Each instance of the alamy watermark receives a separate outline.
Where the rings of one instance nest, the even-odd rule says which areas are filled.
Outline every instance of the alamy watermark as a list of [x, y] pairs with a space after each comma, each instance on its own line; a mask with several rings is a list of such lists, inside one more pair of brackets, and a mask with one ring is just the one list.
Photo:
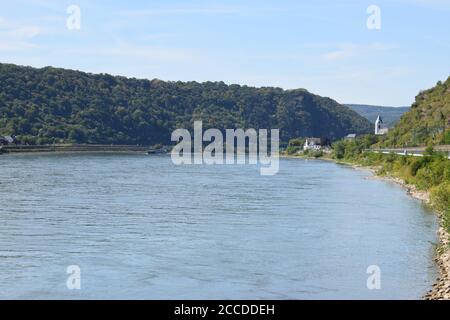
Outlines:
[[67, 289], [72, 290], [80, 290], [81, 288], [81, 268], [77, 265], [71, 265], [66, 268], [66, 273], [69, 274], [69, 275], [66, 281], [66, 285]]
[[375, 5], [369, 5], [366, 11], [369, 16], [366, 21], [366, 25], [369, 30], [380, 30], [381, 28], [381, 10], [379, 6]]
[[367, 266], [366, 273], [370, 275], [367, 279], [366, 283], [367, 289], [372, 290], [380, 290], [381, 288], [381, 270], [379, 266], [377, 265], [370, 265], [368, 268]]
[[66, 25], [67, 29], [72, 31], [81, 29], [81, 8], [77, 5], [71, 5], [67, 7], [66, 11], [69, 16], [66, 21]]
[[[265, 129], [256, 130], [251, 128], [244, 131], [243, 129], [225, 129], [225, 140], [222, 132], [218, 129], [209, 129], [203, 132], [202, 121], [194, 121], [194, 136], [186, 129], [177, 129], [172, 133], [171, 140], [178, 143], [172, 150], [171, 154], [172, 162], [176, 165], [203, 164], [211, 165], [214, 164], [226, 165], [239, 164], [261, 164], [260, 175], [274, 175], [278, 173], [279, 169], [279, 129], [270, 129], [270, 151], [268, 150], [269, 146], [269, 130]], [[203, 142], [210, 142], [204, 149]]]

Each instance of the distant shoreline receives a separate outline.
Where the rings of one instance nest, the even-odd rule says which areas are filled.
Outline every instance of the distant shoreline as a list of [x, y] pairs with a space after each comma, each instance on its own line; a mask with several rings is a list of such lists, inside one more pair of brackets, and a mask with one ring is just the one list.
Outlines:
[[72, 152], [87, 153], [97, 153], [101, 152], [110, 153], [147, 153], [152, 150], [154, 150], [154, 147], [150, 146], [122, 145], [79, 144], [63, 144], [61, 145], [11, 145], [1, 146], [0, 150], [0, 154], [37, 153], [68, 153]]

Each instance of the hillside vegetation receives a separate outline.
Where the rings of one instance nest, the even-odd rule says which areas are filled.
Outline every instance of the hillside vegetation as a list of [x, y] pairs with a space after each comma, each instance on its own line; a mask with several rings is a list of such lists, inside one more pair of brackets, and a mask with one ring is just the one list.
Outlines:
[[192, 128], [194, 120], [202, 120], [205, 129], [213, 127], [218, 129], [235, 128], [279, 128], [282, 141], [295, 137], [317, 136], [338, 139], [350, 133], [365, 133], [371, 130], [372, 125], [357, 113], [331, 99], [314, 95], [303, 89], [285, 91], [279, 88], [258, 88], [236, 85], [227, 85], [222, 82], [166, 82], [158, 80], [141, 80], [103, 74], [98, 75], [49, 67], [39, 69], [0, 63], [0, 134], [16, 134], [23, 143], [34, 144], [67, 143], [138, 144], [169, 144], [172, 131], [177, 128]]
[[395, 127], [391, 130], [383, 141], [381, 146], [394, 147], [416, 146], [436, 144], [450, 144], [450, 122], [450, 77], [444, 82], [439, 81], [435, 87], [421, 92], [420, 94], [416, 96], [415, 103], [411, 106], [411, 110], [403, 115]]

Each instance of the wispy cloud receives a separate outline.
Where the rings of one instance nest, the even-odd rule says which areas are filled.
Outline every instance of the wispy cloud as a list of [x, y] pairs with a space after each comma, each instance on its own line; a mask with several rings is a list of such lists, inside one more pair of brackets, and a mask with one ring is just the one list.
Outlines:
[[156, 46], [137, 46], [131, 43], [121, 41], [114, 44], [111, 44], [109, 48], [99, 47], [91, 47], [93, 46], [78, 48], [72, 48], [67, 51], [68, 54], [84, 55], [100, 57], [100, 56], [131, 59], [130, 60], [135, 61], [139, 58], [139, 61], [158, 62], [189, 62], [197, 56], [191, 49], [171, 48]]
[[399, 2], [409, 5], [414, 5], [431, 8], [436, 9], [450, 9], [450, 1], [446, 0], [396, 0]]
[[364, 44], [366, 45], [360, 44], [356, 44], [352, 43], [339, 45], [337, 49], [328, 52], [322, 55], [322, 59], [329, 61], [335, 61], [342, 60], [358, 56], [369, 55], [375, 53], [383, 52], [398, 48], [398, 46], [396, 45], [380, 43], [376, 42], [377, 43]]
[[346, 45], [341, 45], [339, 49], [329, 52], [323, 55], [323, 58], [328, 61], [333, 61], [345, 59], [354, 56], [356, 53], [358, 46], [352, 44], [348, 44]]
[[132, 17], [159, 16], [193, 16], [197, 15], [202, 16], [237, 15], [246, 16], [260, 14], [264, 13], [273, 14], [282, 12], [286, 12], [286, 10], [278, 7], [252, 7], [232, 5], [204, 5], [200, 6], [196, 6], [172, 7], [164, 7], [148, 9], [130, 10], [125, 10], [116, 12], [117, 15]]
[[154, 33], [152, 34], [147, 34], [144, 36], [140, 38], [143, 40], [156, 40], [163, 39], [180, 37], [181, 35], [182, 34], [174, 33]]
[[0, 51], [13, 51], [34, 48], [38, 47], [34, 43], [30, 42], [31, 39], [41, 34], [42, 30], [40, 27], [32, 25], [22, 25], [12, 21], [7, 20], [1, 17], [0, 18]]
[[236, 14], [240, 12], [236, 8], [226, 7], [198, 7], [196, 8], [173, 8], [161, 9], [139, 10], [131, 10], [118, 12], [119, 15], [128, 16], [151, 16], [184, 15], [213, 15]]
[[14, 39], [29, 39], [41, 34], [42, 29], [36, 26], [22, 26], [16, 28], [8, 29], [5, 31], [0, 31], [1, 34], [10, 37]]

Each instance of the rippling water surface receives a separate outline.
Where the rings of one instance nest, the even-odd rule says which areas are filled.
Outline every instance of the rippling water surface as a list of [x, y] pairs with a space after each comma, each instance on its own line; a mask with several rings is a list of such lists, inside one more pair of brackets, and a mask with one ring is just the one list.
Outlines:
[[[436, 217], [394, 184], [365, 178], [371, 175], [329, 162], [281, 159], [279, 175], [262, 177], [255, 166], [174, 166], [168, 156], [124, 155], [51, 154], [47, 155], [1, 155], [0, 163], [0, 298], [43, 299], [114, 298], [161, 299], [231, 299], [264, 298], [277, 299], [420, 298], [431, 285], [436, 276], [436, 269], [432, 261], [437, 224]], [[68, 290], [66, 267], [77, 264], [81, 269], [81, 290]], [[368, 290], [366, 268], [375, 264], [381, 269], [381, 290]]]

